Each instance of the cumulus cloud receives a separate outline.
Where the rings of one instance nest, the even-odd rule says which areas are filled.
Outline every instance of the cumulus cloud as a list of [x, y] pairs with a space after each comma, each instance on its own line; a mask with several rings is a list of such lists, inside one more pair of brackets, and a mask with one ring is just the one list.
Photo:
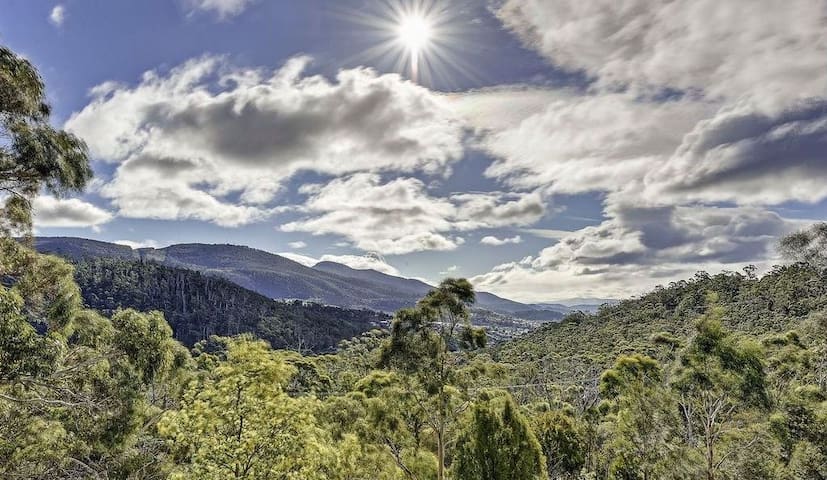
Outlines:
[[504, 0], [497, 12], [498, 16], [530, 46], [537, 49], [554, 64], [567, 69], [583, 71], [595, 78], [600, 85], [610, 87], [629, 86], [638, 91], [670, 89], [689, 92], [698, 92], [711, 97], [739, 97], [747, 91], [770, 102], [783, 98], [823, 94], [824, 59], [827, 54], [827, 19], [824, 2], [819, 0], [792, 0], [781, 2], [774, 0], [699, 0], [688, 2], [661, 0], [604, 0], [585, 2], [578, 0]]
[[49, 16], [49, 20], [54, 26], [59, 27], [63, 25], [65, 20], [66, 14], [65, 5], [59, 4], [52, 8]]
[[201, 11], [210, 12], [216, 14], [220, 20], [227, 19], [236, 16], [240, 14], [257, 0], [186, 0], [188, 7], [193, 11]]
[[321, 257], [320, 262], [332, 262], [342, 264], [357, 270], [373, 270], [393, 276], [401, 276], [400, 271], [388, 263], [380, 254], [374, 253], [370, 253], [365, 255], [325, 255]]
[[796, 200], [815, 203], [827, 198], [827, 185], [823, 180], [827, 175], [827, 99], [810, 99], [799, 101], [779, 112], [768, 113], [750, 102], [741, 102], [724, 108], [711, 118], [700, 122], [684, 139], [681, 145], [665, 164], [649, 173], [646, 178], [653, 196], [669, 195], [673, 197], [710, 202], [725, 201], [754, 204], [778, 204], [791, 200]]
[[486, 236], [481, 239], [480, 243], [484, 245], [495, 246], [500, 246], [510, 244], [519, 244], [523, 241], [521, 236], [518, 235], [513, 237], [507, 238], [499, 238], [495, 236]]
[[682, 100], [667, 102], [642, 102], [627, 94], [610, 94], [568, 95], [556, 98], [546, 105], [544, 110], [526, 118], [519, 124], [500, 130], [492, 130], [482, 141], [483, 146], [498, 159], [487, 169], [486, 174], [522, 187], [546, 186], [555, 193], [574, 193], [613, 190], [627, 186], [630, 182], [639, 181], [654, 163], [663, 162], [682, 143], [684, 134], [715, 109], [707, 103]]
[[495, 192], [454, 194], [449, 198], [456, 206], [457, 210], [454, 219], [456, 228], [460, 229], [473, 230], [479, 228], [496, 228], [508, 226], [524, 226], [534, 224], [547, 214], [547, 203], [543, 194], [539, 191], [526, 193], [509, 193]]
[[[474, 280], [483, 288], [525, 299], [572, 295], [629, 295], [660, 282], [691, 275], [696, 269], [736, 268], [746, 263], [772, 263], [774, 241], [801, 223], [784, 219], [766, 207], [792, 201], [814, 203], [827, 199], [827, 187], [820, 181], [827, 173], [827, 127], [824, 59], [827, 54], [827, 7], [823, 1], [798, 0], [782, 3], [766, 0], [676, 2], [663, 0], [575, 1], [503, 0], [496, 13], [526, 44], [538, 50], [554, 65], [583, 73], [591, 80], [584, 92], [557, 89], [545, 94], [544, 110], [527, 108], [511, 122], [496, 122], [497, 94], [506, 110], [509, 96], [488, 90], [477, 107], [473, 98], [457, 105], [488, 112], [477, 125], [481, 146], [497, 158], [485, 174], [522, 188], [541, 188], [552, 194], [602, 193], [605, 221], [574, 233], [553, 232], [550, 238], [560, 240], [533, 257], [501, 265]], [[539, 104], [543, 93], [534, 92]]]
[[291, 242], [287, 245], [294, 249], [302, 249], [307, 247], [307, 243], [303, 241], [298, 241], [294, 242]]
[[348, 177], [335, 179], [325, 185], [306, 185], [302, 191], [310, 196], [303, 207], [310, 215], [303, 219], [285, 224], [280, 228], [287, 232], [306, 232], [316, 235], [333, 234], [345, 237], [362, 250], [380, 252], [385, 255], [395, 255], [428, 250], [454, 250], [465, 241], [457, 233], [476, 229], [530, 224], [542, 217], [545, 212], [545, 203], [539, 193], [507, 194], [496, 192], [459, 194], [444, 198], [431, 195], [422, 181], [415, 178], [397, 178], [386, 182], [377, 174], [360, 173]]
[[92, 103], [71, 117], [65, 127], [86, 140], [94, 157], [118, 164], [113, 180], [101, 188], [101, 194], [111, 199], [124, 217], [171, 219], [200, 219], [231, 227], [262, 220], [274, 212], [266, 206], [273, 202], [284, 181], [303, 169], [334, 175], [363, 171], [394, 171], [444, 174], [462, 154], [463, 127], [439, 96], [396, 75], [380, 75], [368, 68], [341, 70], [334, 80], [304, 73], [310, 61], [307, 57], [294, 58], [275, 71], [234, 68], [219, 57], [205, 57], [185, 63], [166, 74], [147, 72], [138, 85], [130, 87], [109, 82], [92, 89]]
[[528, 257], [520, 261], [500, 265], [488, 273], [472, 279], [477, 286], [498, 293], [528, 300], [576, 295], [597, 296], [601, 293], [620, 297], [639, 293], [645, 288], [686, 277], [701, 269], [716, 271], [727, 268], [737, 269], [749, 264], [769, 265], [775, 258], [774, 245], [778, 237], [801, 227], [800, 223], [784, 219], [775, 212], [753, 207], [712, 207], [696, 206], [640, 207], [632, 205], [618, 205], [609, 210], [612, 217], [599, 225], [588, 227], [564, 237], [556, 244], [543, 250], [535, 257]]
[[[492, 124], [484, 114], [481, 127], [489, 128], [482, 145], [499, 158], [486, 173], [520, 186], [550, 184], [553, 192], [628, 191], [637, 194], [645, 188], [651, 202], [658, 196], [667, 203], [732, 201], [753, 204], [775, 204], [793, 200], [813, 202], [825, 199], [827, 191], [813, 179], [823, 174], [827, 160], [823, 154], [825, 111], [824, 85], [827, 77], [823, 59], [827, 56], [827, 6], [823, 1], [799, 0], [781, 3], [770, 0], [753, 0], [677, 2], [662, 0], [576, 1], [504, 0], [497, 11], [498, 16], [527, 43], [556, 65], [588, 73], [594, 81], [588, 94], [559, 90], [547, 93], [546, 111], [530, 114], [511, 126]], [[481, 92], [483, 105], [497, 104], [497, 90]], [[526, 88], [518, 88], [518, 95], [526, 96]]]
[[39, 196], [33, 201], [34, 223], [36, 227], [84, 228], [89, 227], [97, 227], [108, 222], [113, 218], [112, 214], [90, 203], [77, 199], [60, 199], [50, 196]]
[[281, 229], [288, 232], [308, 232], [315, 235], [334, 234], [346, 237], [359, 248], [366, 251], [378, 251], [384, 254], [399, 254], [425, 250], [453, 250], [461, 243], [461, 239], [444, 234], [452, 229], [450, 219], [455, 207], [447, 200], [428, 196], [423, 181], [413, 178], [399, 178], [383, 184], [380, 176], [375, 174], [357, 174], [350, 177], [335, 179], [326, 185], [307, 186], [304, 191], [311, 194], [304, 208], [317, 215], [283, 225]]

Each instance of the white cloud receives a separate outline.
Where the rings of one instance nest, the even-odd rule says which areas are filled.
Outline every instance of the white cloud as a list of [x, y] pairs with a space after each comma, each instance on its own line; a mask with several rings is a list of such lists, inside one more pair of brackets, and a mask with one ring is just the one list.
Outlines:
[[321, 257], [320, 262], [332, 262], [342, 264], [354, 269], [361, 270], [373, 270], [393, 276], [401, 276], [400, 272], [386, 261], [381, 255], [375, 253], [364, 255], [325, 255]]
[[575, 93], [571, 91], [522, 86], [501, 86], [503, 87], [490, 88], [448, 95], [446, 104], [469, 125], [481, 130], [501, 130], [518, 125], [525, 119], [541, 113], [546, 110], [547, 106], [554, 101], [571, 97]]
[[108, 222], [113, 218], [112, 214], [90, 203], [77, 199], [60, 199], [50, 196], [38, 196], [33, 200], [34, 223], [36, 227], [83, 228], [90, 227], [94, 228]]
[[499, 17], [529, 45], [535, 48], [556, 65], [572, 70], [583, 70], [604, 86], [630, 85], [637, 91], [655, 91], [665, 88], [702, 93], [712, 98], [741, 96], [751, 94], [771, 103], [779, 99], [823, 94], [825, 72], [823, 66], [827, 51], [827, 17], [822, 0], [699, 0], [689, 1], [647, 0], [601, 0], [585, 2], [581, 0], [506, 0], [498, 11]]
[[439, 273], [441, 276], [445, 276], [455, 274], [459, 269], [458, 265], [453, 265], [449, 267], [446, 270]]
[[52, 8], [49, 16], [49, 20], [54, 26], [59, 27], [63, 25], [65, 21], [66, 14], [65, 5], [59, 4]]
[[217, 15], [219, 19], [227, 19], [236, 16], [240, 14], [257, 0], [186, 0], [191, 11], [202, 11], [211, 12]]
[[617, 205], [610, 210], [611, 218], [601, 224], [573, 232], [556, 244], [541, 251], [538, 256], [525, 258], [521, 261], [499, 265], [490, 272], [471, 279], [479, 288], [526, 301], [547, 299], [552, 295], [561, 298], [572, 296], [621, 297], [638, 294], [651, 287], [687, 277], [702, 269], [717, 272], [724, 269], [737, 270], [748, 264], [755, 264], [766, 267], [776, 260], [774, 245], [778, 237], [800, 227], [802, 223], [784, 219], [774, 212], [752, 207], [721, 208], [700, 206], [643, 208], [630, 205]]
[[170, 219], [195, 219], [233, 226], [259, 221], [274, 213], [271, 204], [285, 181], [298, 171], [309, 170], [335, 175], [364, 171], [395, 171], [445, 174], [462, 153], [463, 127], [443, 105], [444, 99], [396, 75], [383, 75], [361, 68], [340, 71], [334, 82], [321, 76], [304, 75], [310, 59], [296, 57], [274, 72], [234, 68], [215, 56], [191, 60], [164, 75], [149, 71], [135, 88], [106, 82], [93, 90], [91, 103], [68, 120], [66, 127], [86, 140], [94, 157], [119, 165], [113, 179], [101, 188], [101, 194], [111, 199], [124, 217]]
[[708, 202], [732, 201], [741, 204], [778, 204], [793, 200], [815, 203], [827, 198], [827, 185], [823, 180], [827, 175], [827, 100], [800, 101], [781, 111], [768, 113], [751, 102], [740, 102], [723, 108], [713, 117], [700, 123], [686, 135], [682, 144], [665, 164], [651, 170], [645, 178], [652, 198], [670, 197], [679, 201], [696, 200]]
[[362, 250], [380, 252], [384, 254], [400, 254], [425, 250], [453, 250], [460, 244], [459, 240], [443, 233], [452, 230], [450, 218], [454, 211], [454, 206], [448, 200], [429, 197], [422, 181], [412, 178], [401, 178], [385, 183], [376, 174], [357, 174], [347, 178], [335, 179], [324, 186], [317, 186], [306, 203], [304, 208], [318, 215], [286, 224], [280, 228], [288, 232], [308, 232], [315, 235], [334, 234], [346, 237]]
[[306, 232], [316, 235], [333, 234], [345, 237], [358, 248], [387, 255], [395, 255], [428, 250], [454, 250], [465, 241], [457, 233], [482, 228], [492, 228], [513, 225], [526, 225], [536, 221], [545, 214], [545, 203], [539, 193], [505, 194], [496, 192], [463, 194], [442, 198], [430, 195], [422, 181], [414, 178], [397, 178], [384, 183], [379, 175], [363, 173], [333, 180], [325, 185], [304, 186], [303, 192], [310, 195], [303, 208], [311, 215], [306, 218], [283, 225], [281, 229], [288, 232]]
[[457, 207], [455, 218], [455, 227], [459, 229], [495, 228], [507, 226], [522, 226], [534, 224], [545, 216], [547, 212], [546, 200], [540, 190], [528, 193], [513, 193], [509, 194], [500, 192], [470, 193], [454, 194], [449, 198]]
[[544, 238], [549, 239], [558, 240], [571, 234], [571, 231], [554, 229], [522, 229], [521, 231], [540, 238]]
[[[794, 200], [814, 202], [827, 198], [827, 188], [816, 180], [825, 173], [824, 142], [827, 120], [823, 87], [827, 79], [823, 58], [827, 58], [827, 5], [823, 1], [797, 0], [780, 3], [773, 0], [752, 0], [676, 2], [661, 0], [577, 1], [505, 0], [497, 11], [499, 17], [525, 41], [557, 65], [587, 73], [596, 81], [586, 95], [562, 89], [546, 93], [546, 110], [522, 117], [518, 123], [493, 124], [485, 118], [497, 116], [496, 109], [507, 110], [511, 94], [542, 101], [542, 92], [518, 87], [509, 95], [501, 89], [479, 93], [481, 100], [469, 99], [465, 103], [487, 105], [479, 127], [488, 129], [481, 144], [498, 159], [486, 174], [522, 187], [546, 185], [556, 193], [627, 192], [626, 197], [646, 193], [646, 203], [678, 204], [727, 201], [752, 204], [776, 204]], [[661, 96], [664, 91], [675, 90], [685, 95]]]
[[493, 236], [486, 236], [481, 239], [480, 243], [484, 245], [495, 246], [500, 246], [510, 244], [518, 244], [523, 242], [522, 237], [518, 235], [513, 237], [507, 238], [500, 238]]
[[113, 242], [113, 243], [130, 247], [134, 250], [146, 248], [160, 248], [160, 244], [155, 240], [150, 239], [146, 239], [141, 241], [123, 240], [117, 240]]
[[292, 252], [280, 252], [276, 254], [298, 263], [308, 267], [312, 267], [319, 262], [319, 259], [305, 255], [299, 254]]
[[[497, 14], [509, 27], [558, 67], [584, 72], [593, 82], [584, 93], [560, 89], [547, 93], [544, 111], [522, 106], [514, 122], [497, 122], [497, 108], [507, 112], [509, 97], [499, 92], [485, 92], [477, 107], [473, 98], [465, 100], [484, 114], [478, 124], [481, 146], [498, 158], [485, 173], [513, 185], [564, 194], [601, 193], [606, 221], [573, 233], [553, 232], [547, 237], [560, 240], [534, 257], [502, 265], [474, 279], [481, 288], [525, 300], [572, 296], [623, 296], [638, 293], [651, 286], [691, 275], [696, 270], [736, 269], [750, 262], [766, 266], [775, 261], [773, 246], [779, 236], [801, 226], [801, 222], [785, 219], [765, 207], [792, 201], [814, 203], [827, 199], [827, 188], [821, 180], [827, 173], [825, 95], [827, 44], [827, 3], [810, 0], [751, 0], [678, 2], [663, 0], [613, 0], [583, 1], [503, 0]], [[542, 103], [542, 92], [533, 96]]]
[[[631, 182], [640, 181], [653, 164], [665, 161], [683, 141], [683, 136], [699, 121], [715, 111], [715, 107], [709, 104], [685, 100], [662, 103], [640, 101], [628, 94], [596, 94], [559, 96], [550, 101], [541, 112], [528, 117], [520, 123], [504, 129], [491, 131], [482, 139], [482, 145], [498, 159], [485, 171], [488, 176], [495, 177], [521, 187], [545, 186], [553, 192], [570, 194], [594, 191], [614, 190], [625, 187]], [[508, 108], [505, 97], [502, 108]]]
[[297, 241], [295, 242], [291, 242], [287, 245], [294, 249], [302, 249], [307, 247], [307, 243], [302, 241]]

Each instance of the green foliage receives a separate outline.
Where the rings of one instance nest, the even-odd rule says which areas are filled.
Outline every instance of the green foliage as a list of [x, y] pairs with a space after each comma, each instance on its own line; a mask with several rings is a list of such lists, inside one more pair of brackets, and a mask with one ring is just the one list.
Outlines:
[[527, 420], [519, 411], [511, 396], [506, 392], [492, 395], [482, 395], [472, 408], [469, 419], [457, 439], [453, 468], [455, 480], [537, 480], [546, 478], [545, 461], [541, 447]]
[[45, 87], [38, 73], [29, 61], [0, 46], [0, 138], [5, 139], [0, 144], [0, 192], [3, 205], [0, 217], [0, 233], [27, 233], [31, 225], [31, 199], [44, 188], [55, 195], [82, 190], [92, 175], [88, 162], [85, 144], [75, 136], [53, 128], [49, 123], [50, 108], [46, 102]]
[[[29, 268], [19, 271], [14, 285], [0, 287], [0, 449], [6, 460], [0, 466], [3, 478], [78, 478], [112, 474], [137, 469], [148, 472], [163, 471], [163, 459], [149, 441], [157, 413], [174, 395], [174, 387], [169, 384], [178, 375], [176, 371], [187, 363], [187, 356], [171, 338], [171, 331], [161, 317], [129, 311], [118, 312], [111, 321], [81, 307], [77, 286], [72, 282], [72, 268], [55, 258], [36, 256], [26, 259]], [[17, 247], [21, 258], [33, 255], [23, 247]]]
[[549, 475], [553, 478], [575, 478], [586, 464], [586, 434], [580, 420], [578, 420], [570, 409], [558, 409], [538, 412], [533, 415], [533, 428], [540, 444], [546, 461], [546, 468]]
[[222, 358], [198, 363], [216, 366], [204, 372], [187, 389], [179, 411], [167, 413], [159, 424], [159, 433], [171, 441], [179, 464], [172, 478], [198, 478], [207, 479], [324, 478], [318, 473], [323, 447], [319, 442], [313, 414], [318, 405], [311, 398], [293, 399], [283, 391], [295, 370], [264, 343], [243, 338], [229, 342]]
[[516, 383], [541, 384], [552, 382], [565, 386], [586, 384], [612, 365], [619, 356], [640, 353], [665, 362], [673, 361], [677, 351], [694, 333], [696, 320], [711, 308], [706, 298], [710, 291], [718, 295], [719, 322], [724, 327], [733, 331], [758, 337], [766, 334], [787, 332], [803, 322], [810, 313], [827, 309], [827, 275], [805, 265], [778, 267], [760, 279], [739, 273], [725, 273], [713, 276], [699, 273], [692, 280], [676, 282], [635, 299], [623, 301], [616, 305], [603, 307], [594, 316], [580, 313], [567, 316], [562, 322], [549, 324], [493, 349], [492, 356], [495, 361], [513, 365]]
[[604, 449], [604, 459], [611, 479], [624, 479], [685, 478], [689, 476], [686, 470], [688, 459], [681, 437], [681, 426], [676, 399], [670, 393], [664, 384], [661, 368], [655, 360], [639, 354], [620, 357], [612, 368], [603, 373], [601, 380], [601, 392], [606, 399], [602, 407], [607, 412], [601, 426], [607, 439]]
[[484, 334], [466, 333], [473, 329], [469, 321], [470, 313], [469, 308], [475, 297], [472, 285], [465, 279], [446, 279], [419, 302], [415, 308], [401, 310], [396, 316], [392, 325], [390, 338], [381, 350], [380, 365], [398, 370], [412, 376], [415, 381], [408, 383], [421, 405], [426, 405], [427, 422], [433, 433], [437, 448], [437, 480], [445, 479], [446, 459], [446, 446], [452, 433], [453, 424], [463, 408], [464, 392], [456, 387], [464, 388], [462, 370], [459, 364], [463, 358], [454, 351], [460, 349], [472, 349], [484, 345]]
[[230, 336], [250, 333], [269, 342], [273, 348], [288, 348], [305, 352], [323, 352], [333, 350], [339, 341], [356, 336], [373, 328], [390, 317], [383, 314], [364, 310], [353, 310], [301, 302], [276, 302], [224, 279], [195, 271], [169, 267], [152, 262], [111, 258], [91, 258], [76, 263], [75, 278], [80, 286], [85, 305], [108, 314], [120, 308], [132, 308], [142, 311], [160, 310], [173, 329], [176, 339], [189, 346], [213, 336]]

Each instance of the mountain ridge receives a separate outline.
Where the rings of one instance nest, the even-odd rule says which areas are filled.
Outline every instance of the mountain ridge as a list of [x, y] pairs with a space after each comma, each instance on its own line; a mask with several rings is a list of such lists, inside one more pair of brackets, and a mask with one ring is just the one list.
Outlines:
[[[274, 299], [291, 299], [308, 300], [344, 308], [363, 309], [392, 312], [413, 304], [433, 287], [419, 280], [392, 276], [373, 270], [361, 270], [333, 262], [321, 262], [313, 267], [308, 267], [282, 256], [246, 246], [223, 244], [209, 244], [189, 243], [172, 245], [162, 248], [147, 248], [133, 249], [129, 246], [75, 237], [36, 237], [33, 243], [38, 251], [59, 255], [75, 261], [99, 257], [152, 261], [171, 267], [188, 269], [220, 276], [242, 287]], [[519, 311], [533, 310], [532, 306], [499, 297], [487, 292], [478, 292], [478, 307], [502, 314], [512, 314]]]

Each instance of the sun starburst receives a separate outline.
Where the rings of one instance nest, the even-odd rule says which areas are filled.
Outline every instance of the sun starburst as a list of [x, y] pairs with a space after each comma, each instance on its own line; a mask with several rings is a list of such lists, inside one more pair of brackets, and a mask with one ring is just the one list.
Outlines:
[[370, 8], [339, 12], [356, 25], [355, 33], [360, 36], [359, 41], [368, 45], [357, 54], [359, 60], [389, 67], [394, 70], [407, 75], [415, 82], [428, 86], [438, 83], [449, 86], [457, 76], [475, 77], [475, 69], [462, 59], [461, 52], [469, 47], [464, 30], [469, 23], [461, 19], [461, 0], [382, 0], [372, 4]]

